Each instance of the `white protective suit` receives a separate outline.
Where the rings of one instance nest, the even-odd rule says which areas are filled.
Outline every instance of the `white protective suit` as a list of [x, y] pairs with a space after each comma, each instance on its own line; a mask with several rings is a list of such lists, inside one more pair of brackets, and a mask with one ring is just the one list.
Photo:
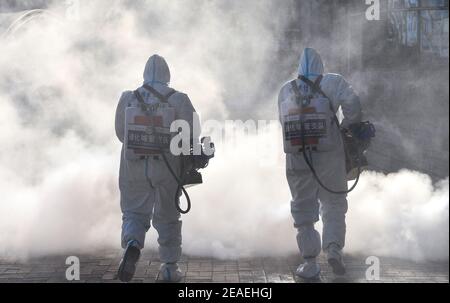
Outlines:
[[[305, 259], [318, 257], [321, 250], [321, 242], [319, 233], [314, 229], [314, 224], [319, 221], [319, 212], [323, 221], [323, 247], [325, 251], [334, 242], [340, 249], [344, 248], [345, 243], [346, 225], [345, 220], [348, 207], [346, 195], [339, 195], [330, 193], [321, 187], [315, 179], [302, 154], [287, 154], [286, 162], [287, 170], [287, 177], [292, 195], [291, 210], [298, 233], [297, 240], [301, 254]], [[343, 125], [347, 126], [351, 124], [361, 122], [362, 115], [360, 102], [358, 97], [342, 76], [335, 74], [324, 74], [324, 68], [320, 55], [313, 49], [308, 48], [304, 51], [300, 62], [299, 75], [303, 75], [314, 82], [319, 76], [323, 75], [321, 86], [325, 94], [332, 100], [333, 108], [337, 111], [341, 106], [344, 116]], [[348, 188], [346, 176], [345, 154], [341, 137], [338, 146], [335, 151], [325, 152], [312, 152], [312, 163], [317, 172], [318, 176], [327, 187], [335, 191], [344, 191]], [[294, 94], [289, 82], [280, 91], [278, 105]], [[296, 80], [301, 92], [307, 94], [310, 88], [300, 80]]]
[[[170, 264], [178, 262], [181, 256], [182, 234], [181, 236], [182, 223], [180, 219], [180, 215], [175, 206], [175, 196], [177, 189], [177, 184], [163, 160], [161, 156], [151, 157], [147, 159], [130, 161], [125, 158], [123, 147], [121, 159], [119, 185], [121, 193], [121, 207], [123, 214], [122, 239], [122, 246], [126, 249], [128, 242], [135, 240], [141, 250], [144, 246], [146, 233], [151, 228], [151, 220], [159, 236], [158, 241], [161, 262]], [[150, 85], [165, 97], [171, 90], [168, 86], [170, 79], [170, 72], [165, 59], [155, 54], [148, 60], [144, 74], [144, 84]], [[168, 103], [176, 110], [176, 120], [184, 120], [189, 122], [192, 131], [194, 107], [187, 95], [177, 92], [169, 98]], [[125, 110], [128, 105], [138, 102], [131, 91], [123, 92], [116, 113], [116, 134], [120, 141], [124, 143]], [[139, 91], [147, 104], [153, 104], [161, 102], [141, 86]], [[178, 159], [167, 153], [167, 159], [178, 174], [181, 166]]]

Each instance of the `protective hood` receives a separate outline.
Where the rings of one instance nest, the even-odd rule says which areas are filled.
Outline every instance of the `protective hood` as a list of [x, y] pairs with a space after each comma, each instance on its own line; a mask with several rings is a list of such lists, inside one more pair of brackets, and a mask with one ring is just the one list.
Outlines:
[[144, 73], [144, 84], [152, 85], [158, 84], [167, 86], [170, 82], [171, 77], [169, 68], [167, 63], [164, 58], [158, 55], [152, 55], [149, 59], [146, 65]]
[[299, 72], [299, 76], [304, 76], [311, 80], [315, 80], [318, 76], [323, 75], [324, 71], [323, 61], [318, 53], [315, 49], [310, 48], [306, 48], [304, 51], [300, 60]]

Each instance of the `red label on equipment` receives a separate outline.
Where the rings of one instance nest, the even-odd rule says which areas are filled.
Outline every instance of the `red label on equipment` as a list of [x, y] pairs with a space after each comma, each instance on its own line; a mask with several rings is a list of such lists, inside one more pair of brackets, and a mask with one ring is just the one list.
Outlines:
[[136, 116], [135, 119], [135, 124], [147, 126], [163, 127], [163, 117], [161, 116]]
[[289, 115], [294, 115], [307, 114], [311, 114], [316, 113], [316, 109], [313, 107], [307, 107], [303, 108], [303, 110], [299, 108], [289, 110]]
[[[305, 145], [318, 145], [319, 143], [319, 139], [317, 138], [306, 138], [305, 143]], [[291, 142], [292, 146], [302, 146], [302, 140], [300, 139], [292, 139]]]

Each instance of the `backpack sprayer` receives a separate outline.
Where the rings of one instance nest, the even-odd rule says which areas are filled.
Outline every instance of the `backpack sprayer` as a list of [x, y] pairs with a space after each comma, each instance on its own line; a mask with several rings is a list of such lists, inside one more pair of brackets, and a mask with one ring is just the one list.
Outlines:
[[349, 129], [341, 128], [341, 132], [344, 143], [344, 146], [346, 154], [346, 158], [347, 180], [349, 181], [356, 180], [359, 174], [368, 167], [369, 164], [365, 155], [371, 144], [371, 139], [375, 137], [376, 130], [373, 124], [369, 122], [361, 122], [361, 123], [350, 125]]
[[[149, 105], [145, 103], [144, 99], [138, 90], [134, 91], [134, 96], [138, 100], [139, 106], [130, 106], [126, 109], [125, 128], [126, 137], [125, 142], [126, 158], [129, 160], [148, 160], [149, 157], [162, 157], [168, 169], [178, 185], [174, 200], [177, 210], [183, 214], [187, 214], [191, 209], [191, 201], [189, 195], [185, 188], [198, 185], [203, 183], [203, 178], [199, 170], [204, 169], [209, 165], [209, 161], [215, 156], [215, 148], [214, 144], [209, 137], [202, 138], [200, 142], [191, 142], [190, 154], [178, 157], [181, 163], [181, 174], [178, 176], [168, 160], [166, 154], [170, 152], [170, 142], [174, 135], [170, 130], [170, 125], [175, 119], [175, 109], [167, 102], [177, 91], [171, 90], [166, 96], [162, 95], [149, 85], [143, 85], [145, 89], [158, 99], [160, 103], [153, 105]], [[181, 209], [179, 199], [183, 193], [187, 200], [187, 210]], [[195, 155], [194, 150], [194, 144], [199, 144], [201, 148], [201, 155]]]
[[[201, 150], [201, 155], [195, 155], [193, 146], [191, 144], [190, 155], [181, 155], [181, 176], [177, 176], [174, 170], [171, 166], [165, 154], [162, 155], [165, 163], [171, 174], [176, 181], [178, 186], [175, 196], [175, 204], [178, 211], [182, 214], [186, 214], [190, 212], [192, 204], [188, 193], [185, 187], [190, 187], [203, 184], [203, 179], [199, 170], [204, 169], [209, 166], [209, 161], [215, 157], [215, 150], [214, 143], [212, 143], [210, 137], [203, 137], [200, 142]], [[186, 210], [181, 209], [179, 198], [181, 194], [185, 195], [187, 202], [187, 206]], [[209, 148], [212, 152], [208, 153], [206, 152], [207, 144], [209, 144]]]
[[[312, 89], [313, 93], [318, 94], [327, 100], [332, 116], [331, 118], [337, 126], [343, 139], [346, 161], [347, 181], [355, 180], [354, 185], [348, 190], [339, 191], [328, 188], [319, 178], [310, 158], [308, 156], [306, 151], [311, 150], [320, 151], [320, 144], [322, 139], [327, 138], [326, 121], [322, 116], [320, 120], [316, 112], [310, 119], [304, 119], [307, 114], [303, 109], [305, 97], [300, 92], [295, 80], [291, 82], [297, 101], [301, 105], [296, 127], [284, 127], [291, 131], [294, 129], [293, 133], [298, 135], [298, 130], [300, 130], [299, 139], [302, 154], [306, 163], [320, 186], [329, 192], [335, 194], [347, 194], [353, 191], [359, 183], [361, 173], [367, 167], [368, 163], [365, 153], [371, 144], [371, 140], [376, 134], [376, 130], [373, 124], [369, 122], [364, 122], [351, 125], [349, 129], [342, 129], [332, 105], [331, 101], [323, 91], [320, 86], [323, 76], [321, 76], [314, 82], [303, 76], [298, 77]], [[313, 98], [309, 97], [307, 101], [310, 103]], [[328, 131], [328, 138], [330, 135], [330, 131]], [[287, 134], [285, 129], [285, 136]]]

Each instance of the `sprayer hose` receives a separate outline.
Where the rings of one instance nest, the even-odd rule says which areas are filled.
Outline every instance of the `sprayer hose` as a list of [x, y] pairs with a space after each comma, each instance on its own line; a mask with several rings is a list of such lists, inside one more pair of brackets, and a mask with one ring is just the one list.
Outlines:
[[[169, 162], [165, 154], [162, 154], [163, 159], [165, 163], [171, 174], [176, 181], [178, 185], [178, 187], [175, 194], [174, 201], [176, 207], [178, 211], [182, 214], [188, 214], [190, 211], [192, 206], [190, 197], [184, 186], [183, 187], [182, 182], [178, 176], [177, 176]], [[180, 192], [182, 192], [186, 198], [187, 202], [187, 206], [186, 210], [184, 210], [180, 207], [180, 203], [179, 196]]]
[[[324, 184], [320, 179], [318, 176], [316, 171], [312, 163], [308, 157], [306, 153], [305, 136], [304, 132], [304, 128], [302, 125], [301, 129], [302, 143], [302, 151], [304, 159], [311, 171], [314, 177], [321, 187], [327, 191], [333, 194], [344, 195], [346, 195], [352, 192], [357, 186], [359, 182], [361, 174], [361, 162], [359, 156], [358, 159], [358, 173], [355, 182], [352, 187], [348, 190], [343, 191], [339, 191], [333, 190], [324, 185]], [[345, 146], [345, 142], [343, 142], [345, 154], [348, 156], [348, 151], [346, 147]], [[337, 118], [335, 115], [334, 120], [337, 124], [339, 130], [340, 126]]]
[[338, 191], [332, 190], [323, 184], [323, 183], [318, 176], [316, 171], [308, 157], [306, 153], [305, 147], [303, 147], [303, 156], [314, 177], [321, 187], [325, 189], [327, 191], [331, 193], [341, 195], [345, 195], [351, 193], [357, 186], [359, 182], [361, 173], [361, 167], [360, 162], [359, 160], [358, 167], [358, 172], [357, 177], [354, 184], [353, 185], [349, 190], [343, 191]]

